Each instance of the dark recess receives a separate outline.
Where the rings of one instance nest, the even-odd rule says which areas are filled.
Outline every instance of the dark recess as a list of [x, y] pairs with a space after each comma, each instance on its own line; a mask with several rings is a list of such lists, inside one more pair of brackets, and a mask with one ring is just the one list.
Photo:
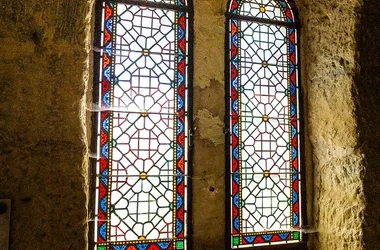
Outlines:
[[363, 233], [365, 249], [379, 249], [380, 241], [378, 234], [380, 231], [380, 215], [379, 211], [380, 205], [380, 129], [379, 131], [380, 118], [379, 114], [380, 108], [380, 41], [380, 19], [378, 18], [380, 14], [380, 5], [378, 0], [365, 0], [362, 8], [360, 12], [360, 17], [357, 26], [356, 38], [358, 45], [358, 62], [360, 66], [360, 70], [355, 77], [355, 81], [357, 85], [356, 95], [357, 105], [356, 109], [358, 121], [359, 141], [359, 146], [364, 154], [365, 158], [366, 169], [363, 174], [364, 180], [364, 192], [366, 199], [366, 208], [364, 214], [365, 221], [363, 227]]
[[7, 204], [3, 202], [0, 202], [0, 215], [5, 214], [7, 212], [8, 208]]

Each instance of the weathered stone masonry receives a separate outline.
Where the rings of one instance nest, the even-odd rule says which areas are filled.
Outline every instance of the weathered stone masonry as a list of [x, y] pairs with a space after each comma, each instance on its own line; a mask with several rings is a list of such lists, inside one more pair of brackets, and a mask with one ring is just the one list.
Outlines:
[[[91, 103], [91, 80], [88, 48], [93, 44], [88, 39], [91, 23], [88, 18], [94, 5], [92, 1], [72, 1], [0, 0], [0, 197], [13, 199], [12, 214], [11, 249], [87, 249], [87, 206], [88, 202], [86, 165], [88, 153], [84, 127], [90, 127], [90, 120], [84, 118], [84, 111]], [[380, 137], [379, 128], [380, 70], [380, 27], [378, 19], [380, 7], [376, 0], [297, 0], [301, 23], [302, 83], [305, 101], [307, 195], [308, 219], [312, 233], [309, 238], [309, 249], [377, 249], [380, 244], [380, 214], [379, 147]], [[194, 70], [194, 113], [195, 127], [193, 179], [193, 235], [194, 249], [223, 249], [225, 232], [225, 190], [224, 133], [224, 45], [226, 0], [194, 0], [195, 21]]]

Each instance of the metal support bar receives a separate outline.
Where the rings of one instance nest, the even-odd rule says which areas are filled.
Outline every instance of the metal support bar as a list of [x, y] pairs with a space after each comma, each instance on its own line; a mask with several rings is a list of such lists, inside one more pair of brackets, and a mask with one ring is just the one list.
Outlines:
[[128, 4], [141, 6], [144, 7], [149, 7], [162, 9], [166, 9], [170, 10], [179, 11], [188, 12], [188, 7], [186, 6], [181, 6], [173, 4], [157, 2], [153, 2], [144, 0], [118, 0], [118, 3]]
[[279, 21], [270, 19], [260, 18], [256, 17], [239, 15], [230, 13], [226, 13], [226, 17], [229, 19], [235, 19], [240, 20], [253, 22], [262, 24], [266, 24], [280, 26], [291, 28], [299, 28], [299, 27], [298, 23], [292, 22]]

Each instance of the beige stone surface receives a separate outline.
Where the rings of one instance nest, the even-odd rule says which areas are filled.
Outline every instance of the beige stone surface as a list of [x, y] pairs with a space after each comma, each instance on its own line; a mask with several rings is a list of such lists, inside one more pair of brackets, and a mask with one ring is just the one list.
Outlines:
[[195, 118], [194, 158], [193, 171], [194, 175], [193, 184], [193, 239], [194, 249], [223, 249], [225, 242], [225, 184], [225, 158], [223, 129], [224, 125], [224, 37], [225, 30], [224, 19], [225, 2], [220, 0], [194, 0], [194, 7], [194, 77], [194, 110]]
[[80, 102], [85, 90], [83, 82], [83, 75], [86, 69], [84, 62], [87, 55], [84, 44], [86, 23], [85, 18], [90, 9], [86, 1], [23, 1], [1, 0], [0, 5], [0, 127], [0, 198], [12, 198], [11, 249], [85, 249], [87, 238], [87, 220], [86, 173], [82, 166], [85, 144], [82, 140], [82, 132], [80, 113]]
[[[85, 116], [89, 116], [85, 103], [92, 103], [89, 99], [91, 89], [89, 51], [89, 15], [92, 5], [86, 1], [54, 0], [41, 1], [31, 0], [0, 0], [0, 198], [12, 198], [11, 249], [87, 249], [87, 169], [88, 143], [82, 138], [90, 136]], [[301, 23], [302, 90], [304, 94], [307, 201], [308, 220], [310, 226], [309, 249], [328, 250], [376, 249], [379, 245], [380, 167], [380, 133], [378, 128], [380, 104], [380, 55], [379, 3], [375, 0], [297, 0]], [[193, 250], [225, 249], [225, 213], [228, 208], [225, 203], [224, 85], [225, 0], [194, 0], [194, 120], [195, 124], [192, 188], [192, 202]]]
[[[363, 249], [363, 237], [362, 230], [365, 205], [363, 187], [362, 173], [364, 169], [363, 155], [358, 147], [358, 131], [355, 111], [356, 107], [354, 92], [355, 88], [354, 76], [358, 73], [359, 69], [356, 56], [357, 44], [355, 35], [358, 19], [358, 15], [361, 5], [361, 1], [324, 1], [300, 1], [299, 5], [302, 29], [302, 41], [303, 83], [303, 89], [306, 93], [307, 99], [306, 121], [312, 152], [312, 166], [306, 166], [314, 168], [314, 202], [311, 223], [318, 233], [313, 235], [311, 245], [313, 249]], [[308, 189], [312, 187], [308, 184]]]
[[198, 114], [194, 117], [199, 120], [197, 129], [199, 129], [200, 140], [201, 139], [203, 139], [210, 140], [215, 146], [220, 145], [224, 145], [224, 133], [223, 135], [224, 122], [217, 117], [213, 117], [211, 112], [206, 109], [198, 110]]

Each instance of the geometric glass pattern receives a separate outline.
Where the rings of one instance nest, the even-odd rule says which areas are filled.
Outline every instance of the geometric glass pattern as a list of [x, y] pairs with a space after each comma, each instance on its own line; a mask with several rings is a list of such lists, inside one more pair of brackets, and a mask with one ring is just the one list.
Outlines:
[[298, 77], [299, 71], [297, 49], [297, 27], [292, 10], [286, 0], [232, 0], [229, 5], [228, 18], [228, 55], [229, 59], [228, 82], [229, 95], [228, 104], [228, 111], [230, 135], [228, 139], [229, 152], [230, 222], [230, 236], [231, 248], [250, 247], [300, 242], [301, 194], [300, 150], [299, 129], [299, 94]]
[[188, 143], [188, 59], [188, 9], [186, 0], [158, 0], [142, 1], [125, 0], [121, 1], [102, 1], [102, 9], [100, 45], [99, 76], [96, 80], [99, 108], [97, 124], [97, 152], [95, 202], [95, 221], [94, 236], [95, 250], [111, 249], [119, 250], [144, 249], [186, 249], [187, 241], [187, 229]]

